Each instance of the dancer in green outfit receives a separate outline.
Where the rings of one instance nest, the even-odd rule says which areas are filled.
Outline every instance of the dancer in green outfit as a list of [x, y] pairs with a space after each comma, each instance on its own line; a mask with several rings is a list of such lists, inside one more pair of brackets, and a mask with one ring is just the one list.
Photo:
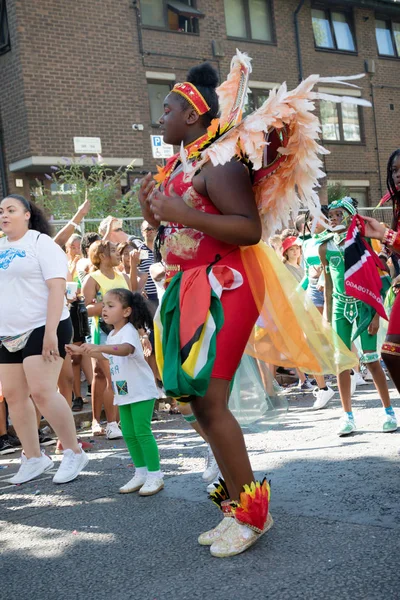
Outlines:
[[[321, 245], [319, 254], [325, 272], [325, 306], [327, 318], [348, 348], [351, 348], [353, 326], [357, 326], [356, 337], [360, 336], [360, 340], [363, 354], [362, 361], [367, 364], [385, 411], [385, 420], [383, 426], [383, 433], [397, 430], [397, 421], [390, 400], [385, 374], [381, 366], [378, 348], [377, 334], [379, 327], [379, 316], [376, 312], [371, 316], [371, 308], [364, 303], [346, 294], [345, 283], [344, 243], [352, 216], [357, 213], [354, 201], [349, 196], [329, 204], [329, 217], [332, 228], [332, 236]], [[344, 415], [339, 427], [338, 436], [344, 436], [353, 433], [356, 429], [352, 408], [351, 399], [352, 391], [350, 371], [346, 370], [338, 375], [339, 390], [344, 411]]]

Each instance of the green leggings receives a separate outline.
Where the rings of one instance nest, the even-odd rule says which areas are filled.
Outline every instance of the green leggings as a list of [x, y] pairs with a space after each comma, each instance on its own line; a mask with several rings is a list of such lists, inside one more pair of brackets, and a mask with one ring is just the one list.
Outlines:
[[151, 428], [151, 420], [156, 400], [152, 400], [142, 401], [126, 405], [119, 406], [120, 422], [123, 436], [134, 464], [136, 468], [147, 467], [148, 471], [160, 471], [160, 463], [158, 447]]

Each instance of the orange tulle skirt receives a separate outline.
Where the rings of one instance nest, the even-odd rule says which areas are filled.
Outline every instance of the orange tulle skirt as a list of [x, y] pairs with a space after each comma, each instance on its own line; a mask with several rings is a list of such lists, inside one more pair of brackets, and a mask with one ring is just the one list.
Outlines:
[[358, 362], [356, 355], [347, 348], [328, 323], [323, 318], [303, 289], [298, 287], [297, 282], [272, 249], [263, 242], [255, 246], [241, 248], [243, 262], [260, 316], [247, 344], [246, 353], [267, 363], [288, 367], [297, 368], [303, 372], [315, 374], [331, 374], [355, 367]]

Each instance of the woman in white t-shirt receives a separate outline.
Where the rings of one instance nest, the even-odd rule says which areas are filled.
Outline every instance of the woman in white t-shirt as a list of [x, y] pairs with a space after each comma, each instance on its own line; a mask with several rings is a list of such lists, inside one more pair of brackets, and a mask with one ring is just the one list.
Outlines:
[[64, 458], [53, 479], [54, 483], [65, 483], [74, 479], [88, 462], [88, 457], [78, 445], [73, 417], [67, 403], [57, 391], [57, 383], [65, 355], [65, 344], [70, 341], [72, 333], [71, 322], [65, 300], [65, 285], [67, 273], [67, 259], [65, 254], [51, 238], [49, 225], [39, 207], [20, 196], [11, 194], [0, 202], [0, 226], [5, 235], [0, 242], [0, 377], [14, 427], [23, 447], [20, 470], [9, 481], [14, 484], [21, 484], [34, 478], [53, 467], [53, 461], [41, 452], [38, 440], [35, 409], [31, 398], [56, 432], [64, 448]]
[[114, 395], [114, 404], [119, 406], [122, 433], [136, 469], [134, 477], [120, 489], [120, 493], [129, 493], [139, 490], [139, 494], [145, 496], [156, 494], [164, 487], [163, 476], [160, 470], [159, 454], [157, 444], [151, 429], [151, 422], [155, 401], [158, 394], [152, 371], [145, 359], [138, 330], [148, 328], [152, 322], [152, 316], [142, 295], [123, 288], [117, 288], [109, 291], [104, 295], [102, 317], [107, 324], [113, 326], [105, 344], [85, 344], [81, 346], [67, 345], [67, 351], [72, 354], [77, 353], [87, 354], [96, 358], [106, 357], [109, 361]]

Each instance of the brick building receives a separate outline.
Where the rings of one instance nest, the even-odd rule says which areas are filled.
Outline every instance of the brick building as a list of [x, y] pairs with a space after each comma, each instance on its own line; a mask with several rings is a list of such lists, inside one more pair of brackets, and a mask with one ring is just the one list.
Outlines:
[[[375, 205], [386, 188], [386, 162], [391, 151], [400, 145], [397, 129], [400, 107], [397, 101], [400, 73], [400, 4], [393, 0], [169, 0], [81, 0], [77, 2], [61, 2], [57, 0], [0, 0], [0, 198], [7, 192], [34, 193], [37, 179], [48, 185], [44, 174], [64, 156], [95, 153], [98, 149], [109, 164], [116, 167], [130, 163], [135, 158], [138, 173], [156, 168], [151, 152], [150, 135], [158, 133], [157, 122], [163, 99], [174, 82], [183, 80], [189, 67], [205, 59], [213, 63], [224, 80], [236, 47], [253, 57], [250, 106], [259, 106], [271, 88], [285, 80], [291, 88], [302, 78], [314, 72], [329, 76], [368, 72], [361, 84], [363, 97], [373, 101], [373, 109], [323, 103], [321, 107], [324, 144], [331, 152], [325, 161], [328, 182], [343, 182], [365, 205]], [[328, 86], [328, 91], [344, 94]]]

